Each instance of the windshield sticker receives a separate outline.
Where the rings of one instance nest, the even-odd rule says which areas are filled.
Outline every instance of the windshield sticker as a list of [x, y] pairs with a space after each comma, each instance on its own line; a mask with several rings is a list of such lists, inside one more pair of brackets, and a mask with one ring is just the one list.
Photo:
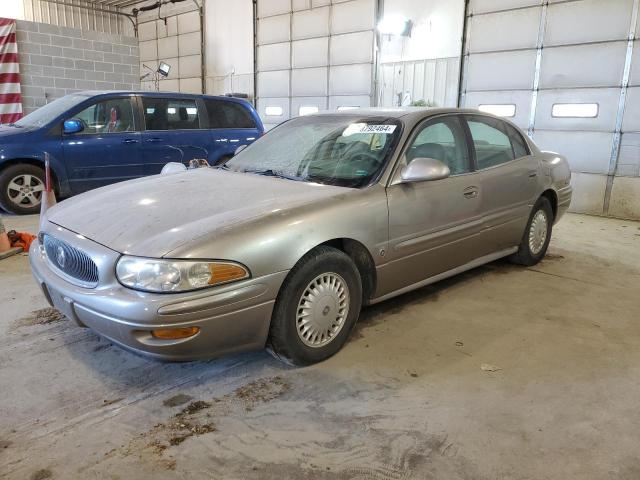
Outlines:
[[396, 125], [371, 125], [363, 123], [353, 123], [348, 126], [344, 131], [342, 135], [345, 136], [349, 136], [355, 134], [391, 134], [396, 130]]

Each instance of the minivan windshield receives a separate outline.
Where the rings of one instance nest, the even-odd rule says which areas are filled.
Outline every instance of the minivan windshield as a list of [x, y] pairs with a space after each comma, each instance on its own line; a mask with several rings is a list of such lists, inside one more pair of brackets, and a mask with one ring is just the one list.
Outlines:
[[14, 123], [13, 125], [21, 127], [41, 127], [47, 124], [57, 117], [76, 105], [90, 97], [83, 95], [72, 94], [57, 99], [41, 107]]
[[297, 117], [280, 125], [240, 152], [226, 163], [223, 168], [235, 171], [278, 177], [302, 181], [355, 188], [363, 187], [371, 183], [382, 169], [395, 148], [400, 135], [401, 125], [398, 120], [382, 116], [330, 115]]

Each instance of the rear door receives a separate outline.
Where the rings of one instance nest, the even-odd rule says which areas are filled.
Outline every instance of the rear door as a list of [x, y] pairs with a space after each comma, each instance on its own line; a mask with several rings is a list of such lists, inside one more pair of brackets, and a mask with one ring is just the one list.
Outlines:
[[238, 101], [215, 98], [205, 98], [204, 103], [206, 107], [209, 132], [210, 138], [214, 148], [209, 163], [217, 164], [232, 156], [239, 145], [248, 145], [259, 137], [262, 132], [247, 106]]
[[159, 174], [166, 163], [173, 162], [180, 162], [186, 165], [191, 159], [200, 158], [208, 159], [212, 147], [205, 129], [201, 127], [202, 113], [196, 98], [163, 96], [149, 96], [143, 95], [141, 98], [145, 129], [142, 133], [141, 152], [147, 175]]
[[101, 98], [88, 106], [81, 107], [80, 111], [73, 112], [65, 120], [73, 118], [81, 120], [84, 128], [80, 133], [62, 135], [62, 149], [71, 191], [75, 194], [115, 182], [139, 177], [145, 174], [144, 166], [140, 159], [139, 153], [141, 135], [135, 121], [134, 108], [131, 96], [122, 95], [109, 98]]
[[491, 251], [498, 251], [519, 244], [532, 206], [536, 199], [539, 169], [538, 161], [531, 154], [523, 137], [514, 127], [499, 119], [482, 115], [465, 115], [472, 141], [479, 184], [482, 190], [481, 207], [485, 222], [484, 242]]
[[482, 193], [472, 166], [470, 150], [467, 144], [466, 126], [458, 115], [448, 115], [427, 120], [416, 128], [415, 132], [408, 142], [400, 167], [419, 157], [435, 158], [450, 166], [451, 176], [441, 180], [393, 184], [387, 188], [389, 215], [389, 243], [388, 262], [384, 267], [385, 273], [378, 276], [383, 284], [377, 293], [384, 294], [418, 282], [466, 263], [481, 255], [484, 247], [478, 243], [482, 227], [482, 216], [480, 210]]

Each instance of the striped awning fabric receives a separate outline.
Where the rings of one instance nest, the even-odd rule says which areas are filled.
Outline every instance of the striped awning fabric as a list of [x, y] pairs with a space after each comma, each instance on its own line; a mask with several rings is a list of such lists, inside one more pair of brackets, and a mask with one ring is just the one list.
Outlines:
[[0, 124], [15, 122], [22, 117], [22, 111], [17, 44], [16, 41], [16, 23], [14, 19], [0, 18]]

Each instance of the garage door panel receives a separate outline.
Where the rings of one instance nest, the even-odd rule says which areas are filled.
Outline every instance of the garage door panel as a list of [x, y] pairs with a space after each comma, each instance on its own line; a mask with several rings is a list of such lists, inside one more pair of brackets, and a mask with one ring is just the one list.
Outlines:
[[524, 48], [536, 48], [541, 8], [532, 8], [475, 16], [471, 17], [469, 26], [470, 32], [470, 42], [469, 49], [471, 53]]
[[257, 49], [257, 53], [258, 67], [259, 71], [276, 70], [281, 70], [290, 68], [290, 42], [283, 42], [285, 43], [272, 44], [259, 46]]
[[324, 96], [320, 96], [318, 97], [292, 97], [291, 102], [291, 116], [297, 116], [301, 115], [300, 108], [317, 108], [319, 112], [327, 109], [328, 101], [328, 97]]
[[[289, 103], [289, 97], [274, 98], [266, 97], [264, 98], [259, 98], [257, 102], [257, 109], [260, 116], [266, 124], [277, 124], [290, 118]], [[275, 109], [282, 113], [279, 115], [267, 114], [268, 110], [271, 114], [274, 108]]]
[[292, 96], [327, 96], [327, 67], [321, 67], [317, 68], [296, 69], [292, 71]]
[[631, 64], [631, 70], [630, 75], [629, 84], [635, 86], [640, 86], [640, 40], [636, 40], [634, 43]]
[[202, 74], [202, 70], [201, 55], [193, 55], [191, 56], [185, 56], [179, 57], [178, 65], [178, 69], [180, 77], [187, 78], [194, 77], [198, 77]]
[[367, 95], [361, 95], [359, 96], [356, 95], [352, 96], [329, 96], [329, 110], [336, 110], [342, 107], [354, 107], [365, 108], [371, 106], [371, 98]]
[[630, 25], [631, 12], [633, 0], [582, 0], [578, 2], [557, 3], [549, 5], [547, 13], [547, 23], [545, 33], [545, 45], [555, 45], [614, 40], [623, 40], [627, 38]]
[[624, 133], [621, 137], [620, 150], [616, 174], [620, 176], [640, 176], [640, 133]]
[[626, 42], [615, 42], [611, 43], [550, 48], [545, 49], [542, 58], [540, 78], [540, 84], [542, 88], [583, 87], [610, 86], [620, 85], [624, 66], [626, 50]]
[[[264, 44], [290, 41], [290, 15], [281, 15], [274, 17], [266, 18], [258, 20], [257, 32], [258, 42], [259, 45]], [[258, 2], [260, 4], [265, 2]]]
[[258, 6], [257, 12], [259, 18], [289, 13], [291, 9], [291, 0], [268, 0], [266, 1], [259, 1], [257, 6]]
[[289, 95], [289, 70], [281, 70], [283, 71], [259, 72], [258, 75], [258, 97], [284, 97]]
[[626, 132], [640, 132], [640, 87], [634, 87], [627, 90], [624, 116], [622, 130]]
[[634, 219], [636, 220], [640, 219], [640, 178], [616, 177], [613, 182], [609, 212], [610, 215], [622, 218]]
[[532, 6], [541, 5], [541, 0], [471, 0], [469, 7], [469, 13], [476, 15], [476, 14], [508, 9]]
[[349, 34], [336, 35], [331, 38], [331, 42], [330, 61], [331, 65], [336, 65], [358, 63], [365, 63], [373, 61], [373, 31], [367, 31]]
[[292, 46], [293, 50], [292, 54], [293, 66], [295, 68], [299, 68], [319, 66], [326, 66], [328, 59], [328, 37], [304, 40], [292, 42]]
[[572, 171], [590, 173], [607, 174], [608, 170], [613, 138], [613, 134], [606, 132], [560, 131], [548, 131], [536, 130], [534, 136], [535, 143], [542, 149], [557, 152], [567, 157]]
[[331, 18], [331, 34], [347, 33], [375, 28], [375, 5], [374, 0], [354, 0], [346, 3], [336, 4], [332, 7]]
[[330, 95], [360, 95], [367, 94], [371, 91], [372, 73], [372, 66], [368, 64], [358, 65], [335, 66], [330, 69], [330, 74], [329, 89]]
[[299, 39], [323, 36], [327, 36], [329, 33], [329, 16], [330, 8], [327, 7], [309, 10], [294, 13], [292, 22], [292, 37], [294, 40]]
[[535, 68], [536, 51], [518, 51], [514, 52], [488, 53], [484, 54], [473, 54], [468, 57], [466, 90], [494, 90], [527, 89], [533, 88], [533, 80]]
[[[535, 123], [536, 128], [570, 130], [589, 130], [614, 131], [619, 97], [620, 88], [602, 88], [600, 89], [545, 90], [538, 93], [538, 100]], [[598, 112], [596, 118], [552, 117], [552, 109], [554, 104], [583, 104], [586, 103], [598, 103]]]
[[504, 92], [469, 92], [465, 97], [465, 107], [470, 108], [477, 108], [481, 105], [515, 105], [515, 117], [507, 117], [521, 128], [526, 129], [528, 128], [531, 104], [532, 91], [506, 91]]
[[600, 215], [603, 211], [603, 206], [607, 180], [606, 176], [602, 175], [583, 173], [572, 173], [571, 182], [573, 189], [573, 193], [570, 207], [570, 211], [574, 212]]

